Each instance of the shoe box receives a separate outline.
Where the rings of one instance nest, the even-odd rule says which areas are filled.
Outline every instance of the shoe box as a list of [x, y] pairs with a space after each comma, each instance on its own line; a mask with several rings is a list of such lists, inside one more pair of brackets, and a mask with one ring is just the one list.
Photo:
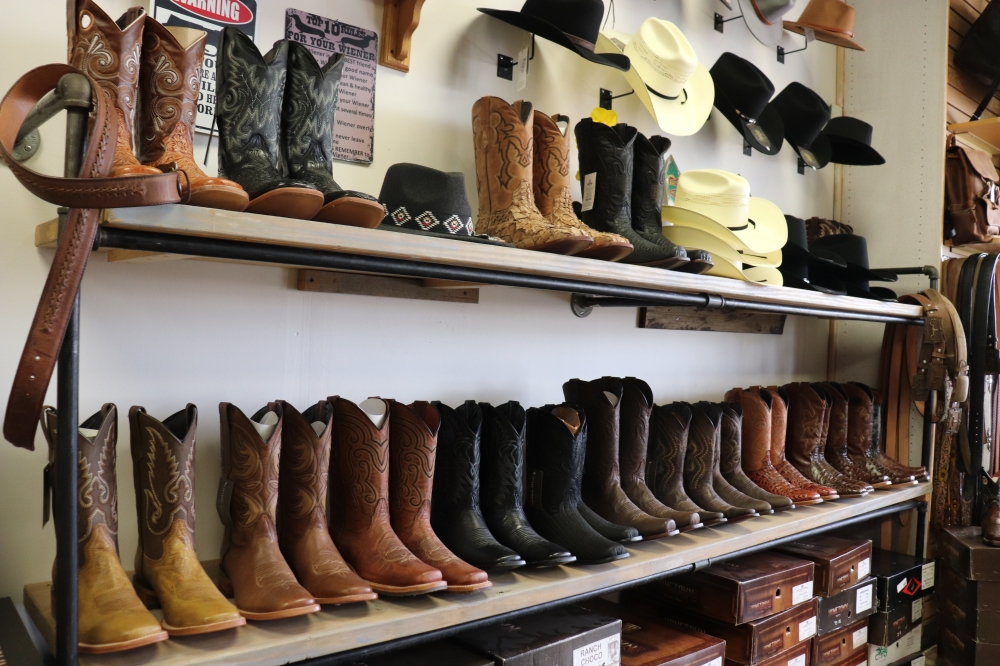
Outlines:
[[982, 642], [964, 635], [959, 631], [949, 626], [948, 622], [944, 621], [941, 625], [938, 641], [938, 649], [940, 654], [957, 666], [997, 666], [1000, 662], [1000, 644]]
[[[807, 640], [766, 660], [755, 665], [756, 666], [811, 666], [810, 655], [811, 641]], [[724, 666], [742, 666], [737, 662], [727, 659]]]
[[829, 597], [849, 588], [867, 577], [871, 571], [872, 542], [868, 540], [847, 539], [828, 535], [821, 535], [781, 545], [774, 550], [802, 559], [812, 561], [815, 566], [814, 589], [815, 594], [822, 597]]
[[944, 530], [939, 543], [939, 550], [943, 559], [953, 570], [966, 579], [977, 581], [1000, 581], [1000, 548], [988, 546], [982, 542], [981, 527], [949, 527]]
[[832, 666], [851, 659], [856, 655], [865, 652], [868, 646], [868, 625], [865, 618], [818, 637], [813, 640], [811, 666]]
[[353, 662], [351, 666], [440, 666], [444, 664], [451, 666], [493, 666], [495, 662], [489, 658], [473, 652], [446, 639], [398, 651], [385, 655], [367, 658], [362, 661]]
[[899, 553], [876, 549], [872, 556], [872, 576], [876, 582], [876, 612], [892, 612], [903, 606], [908, 606], [916, 599], [920, 598], [933, 589], [935, 582], [935, 562]]
[[868, 666], [893, 666], [900, 662], [907, 663], [906, 659], [913, 657], [919, 657], [922, 650], [923, 630], [923, 624], [917, 624], [913, 629], [897, 641], [889, 646], [868, 645]]
[[[1000, 606], [1000, 590], [996, 589], [1000, 584], [993, 584], [963, 579], [947, 566], [941, 566], [941, 574], [940, 608], [942, 616], [946, 618], [945, 623], [954, 629], [985, 642], [1000, 643], [1000, 610], [990, 610]], [[954, 583], [955, 579], [962, 581], [961, 584]]]
[[818, 618], [817, 634], [821, 636], [840, 629], [847, 625], [852, 624], [875, 613], [876, 596], [875, 591], [875, 580], [869, 577], [831, 596], [818, 598], [817, 620]]
[[922, 622], [924, 607], [936, 597], [936, 593], [913, 600], [908, 604], [900, 606], [893, 611], [885, 612], [876, 612], [869, 619], [869, 643], [881, 646], [888, 646], [896, 642]]

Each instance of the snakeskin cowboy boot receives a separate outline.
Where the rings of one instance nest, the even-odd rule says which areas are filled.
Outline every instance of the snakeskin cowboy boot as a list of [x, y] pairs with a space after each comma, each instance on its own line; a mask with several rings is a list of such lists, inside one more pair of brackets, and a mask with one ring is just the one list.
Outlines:
[[883, 488], [892, 485], [888, 476], [880, 473], [872, 473], [863, 465], [856, 463], [849, 455], [849, 402], [842, 385], [830, 381], [819, 384], [831, 398], [830, 427], [824, 452], [826, 460], [837, 470], [848, 477], [868, 484], [874, 488]]
[[720, 470], [724, 479], [736, 490], [751, 498], [765, 502], [775, 511], [794, 509], [795, 505], [789, 497], [779, 494], [772, 493], [759, 486], [744, 473], [742, 466], [743, 434], [743, 410], [741, 404], [725, 402], [721, 405], [722, 409], [720, 460]]
[[771, 407], [772, 420], [770, 453], [772, 462], [778, 472], [794, 487], [815, 492], [825, 501], [840, 498], [836, 490], [828, 486], [815, 483], [804, 476], [789, 461], [786, 456], [786, 438], [787, 434], [789, 397], [785, 389], [774, 386], [770, 386], [766, 389], [772, 398]]

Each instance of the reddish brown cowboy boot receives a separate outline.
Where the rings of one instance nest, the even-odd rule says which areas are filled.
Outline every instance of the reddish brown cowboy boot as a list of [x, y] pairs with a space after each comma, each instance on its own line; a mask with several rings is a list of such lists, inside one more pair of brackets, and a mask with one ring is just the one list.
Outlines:
[[806, 489], [819, 494], [822, 499], [827, 501], [840, 498], [837, 492], [834, 488], [813, 482], [801, 474], [786, 458], [786, 444], [788, 417], [788, 396], [784, 389], [776, 386], [770, 386], [766, 389], [772, 396], [772, 405], [771, 456], [772, 462], [780, 474], [790, 483], [797, 488]]
[[849, 413], [848, 400], [842, 385], [830, 382], [819, 384], [827, 391], [832, 401], [830, 415], [830, 428], [824, 453], [827, 461], [836, 469], [848, 477], [868, 484], [874, 488], [883, 488], [892, 485], [888, 476], [877, 472], [870, 472], [865, 466], [854, 461], [849, 455]]

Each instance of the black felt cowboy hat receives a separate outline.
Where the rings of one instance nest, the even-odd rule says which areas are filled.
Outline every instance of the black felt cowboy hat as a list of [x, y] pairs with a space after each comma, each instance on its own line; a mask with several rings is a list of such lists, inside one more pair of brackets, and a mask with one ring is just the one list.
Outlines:
[[856, 118], [844, 116], [831, 119], [822, 132], [829, 141], [831, 148], [831, 161], [838, 164], [867, 166], [885, 164], [885, 159], [871, 146], [872, 134], [872, 126]]
[[598, 54], [594, 52], [605, 7], [601, 0], [526, 0], [520, 11], [479, 8], [479, 11], [571, 50], [591, 62], [613, 67], [622, 71], [628, 71], [630, 67], [629, 57], [621, 54]]
[[849, 295], [859, 297], [893, 302], [897, 300], [895, 292], [886, 288], [869, 286], [869, 281], [896, 282], [899, 276], [889, 270], [873, 270], [869, 268], [866, 238], [853, 234], [837, 234], [818, 238], [810, 244], [810, 249], [814, 252], [821, 250], [834, 253], [844, 259], [847, 267], [841, 268], [817, 266], [818, 276], [822, 279], [833, 279], [843, 281]]
[[795, 216], [785, 215], [788, 232], [788, 241], [782, 249], [782, 262], [778, 270], [782, 273], [784, 286], [844, 296], [848, 291], [844, 284], [830, 275], [822, 273], [824, 268], [831, 272], [846, 267], [846, 261], [835, 253], [821, 249], [811, 250], [808, 243], [806, 225], [803, 220]]
[[830, 120], [831, 109], [821, 97], [814, 91], [798, 82], [792, 82], [772, 100], [771, 105], [776, 109], [782, 120], [784, 128], [784, 137], [807, 165], [815, 169], [823, 168], [831, 161], [832, 153], [829, 137], [822, 130]]
[[768, 155], [775, 155], [782, 147], [784, 130], [780, 115], [769, 103], [776, 89], [766, 75], [750, 62], [732, 53], [726, 52], [721, 55], [710, 70], [715, 86], [715, 106], [756, 150]]

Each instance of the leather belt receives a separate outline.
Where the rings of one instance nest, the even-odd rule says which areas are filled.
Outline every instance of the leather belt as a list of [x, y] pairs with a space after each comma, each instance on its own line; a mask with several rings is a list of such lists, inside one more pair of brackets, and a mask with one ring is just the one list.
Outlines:
[[97, 231], [100, 209], [178, 203], [183, 199], [177, 172], [160, 175], [110, 178], [118, 129], [117, 118], [106, 96], [95, 81], [90, 80], [93, 108], [85, 153], [78, 178], [59, 178], [37, 173], [17, 162], [11, 155], [19, 129], [36, 104], [54, 88], [65, 74], [84, 73], [70, 65], [52, 64], [33, 69], [18, 80], [0, 103], [0, 156], [20, 182], [32, 193], [49, 203], [71, 207], [16, 371], [4, 422], [4, 437], [15, 445], [29, 449], [34, 449], [34, 438], [45, 396]]

